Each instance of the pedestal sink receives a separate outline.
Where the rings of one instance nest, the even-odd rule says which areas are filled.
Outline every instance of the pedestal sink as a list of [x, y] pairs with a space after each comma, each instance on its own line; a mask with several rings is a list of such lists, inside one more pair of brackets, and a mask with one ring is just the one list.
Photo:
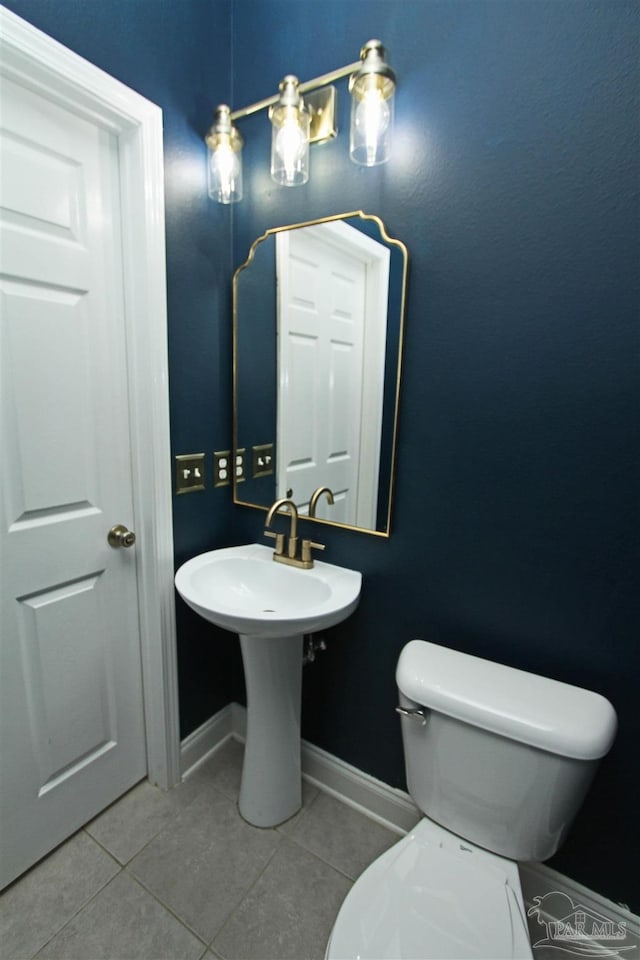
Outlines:
[[362, 578], [359, 572], [317, 561], [311, 570], [303, 570], [273, 562], [272, 552], [267, 546], [252, 544], [207, 552], [188, 561], [178, 570], [175, 580], [177, 590], [188, 605], [207, 620], [239, 635], [247, 689], [247, 732], [239, 806], [242, 816], [255, 826], [272, 827], [291, 817], [301, 806], [300, 727], [303, 635], [335, 625], [347, 618], [358, 605]]

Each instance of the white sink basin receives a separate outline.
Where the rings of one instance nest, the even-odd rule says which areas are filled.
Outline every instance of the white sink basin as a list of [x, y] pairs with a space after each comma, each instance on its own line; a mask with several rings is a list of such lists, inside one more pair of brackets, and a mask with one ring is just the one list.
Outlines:
[[305, 634], [335, 625], [348, 617], [358, 605], [362, 578], [359, 572], [317, 561], [311, 570], [302, 570], [273, 561], [272, 549], [264, 545], [252, 544], [221, 549], [202, 554], [188, 561], [178, 569], [175, 580], [177, 590], [188, 605], [207, 620], [230, 631], [247, 636], [281, 637]]

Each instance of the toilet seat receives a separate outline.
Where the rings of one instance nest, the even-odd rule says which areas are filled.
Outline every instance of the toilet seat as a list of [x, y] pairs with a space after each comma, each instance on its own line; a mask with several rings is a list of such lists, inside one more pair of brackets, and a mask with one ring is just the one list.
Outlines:
[[414, 830], [376, 860], [358, 879], [342, 905], [326, 951], [326, 960], [466, 960], [512, 960], [532, 957], [517, 869], [517, 865], [465, 841], [425, 818]]

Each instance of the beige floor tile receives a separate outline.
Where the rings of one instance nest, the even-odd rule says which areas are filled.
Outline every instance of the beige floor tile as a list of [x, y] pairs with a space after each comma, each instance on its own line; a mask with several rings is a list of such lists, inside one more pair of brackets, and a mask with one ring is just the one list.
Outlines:
[[212, 786], [221, 791], [231, 799], [237, 801], [240, 787], [244, 749], [243, 744], [231, 737], [209, 758], [200, 765], [185, 781], [185, 785]]
[[233, 909], [237, 906], [266, 865], [282, 838], [278, 831], [258, 829], [245, 823], [239, 815], [235, 803], [215, 789], [201, 792], [190, 805], [131, 862], [129, 868], [147, 888], [193, 929], [204, 941], [210, 942]]
[[200, 960], [205, 950], [205, 945], [188, 930], [131, 877], [124, 870], [113, 880], [40, 951], [36, 960], [123, 960]]
[[302, 783], [302, 807], [297, 813], [282, 824], [278, 825], [277, 829], [285, 834], [290, 835], [295, 831], [299, 821], [304, 814], [307, 808], [314, 802], [320, 791], [315, 787], [303, 780]]
[[328, 794], [320, 792], [317, 798], [303, 813], [291, 834], [291, 838], [352, 879], [357, 878], [364, 869], [382, 853], [400, 839], [396, 834]]
[[155, 836], [170, 823], [177, 813], [191, 802], [198, 793], [199, 784], [187, 781], [168, 791], [163, 791], [144, 780], [86, 826], [87, 832], [113, 855], [120, 863], [125, 864], [134, 856]]
[[89, 837], [81, 831], [14, 883], [0, 897], [0, 954], [4, 960], [21, 960], [32, 957], [46, 943], [102, 888], [119, 872], [119, 866]]
[[253, 888], [213, 942], [212, 947], [228, 960], [322, 960], [329, 935], [338, 911], [351, 885], [349, 880], [321, 860], [295, 844], [284, 840]]

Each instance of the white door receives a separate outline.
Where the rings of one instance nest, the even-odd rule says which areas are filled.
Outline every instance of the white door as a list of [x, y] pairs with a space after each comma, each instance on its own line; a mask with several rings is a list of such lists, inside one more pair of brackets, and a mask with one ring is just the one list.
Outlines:
[[279, 386], [277, 460], [279, 467], [278, 496], [293, 490], [292, 498], [304, 513], [313, 490], [320, 486], [330, 486], [336, 502], [330, 508], [324, 499], [318, 504], [317, 514], [342, 523], [355, 524], [362, 390], [362, 382], [365, 270], [362, 263], [326, 244], [319, 235], [303, 229], [278, 234]]
[[1, 886], [10, 881], [145, 775], [146, 765], [135, 547], [115, 549], [107, 544], [108, 530], [116, 523], [134, 526], [124, 320], [118, 150], [116, 136], [21, 84], [3, 78], [1, 93], [0, 296], [0, 381], [3, 491], [0, 505], [2, 562], [0, 707], [1, 735]]

